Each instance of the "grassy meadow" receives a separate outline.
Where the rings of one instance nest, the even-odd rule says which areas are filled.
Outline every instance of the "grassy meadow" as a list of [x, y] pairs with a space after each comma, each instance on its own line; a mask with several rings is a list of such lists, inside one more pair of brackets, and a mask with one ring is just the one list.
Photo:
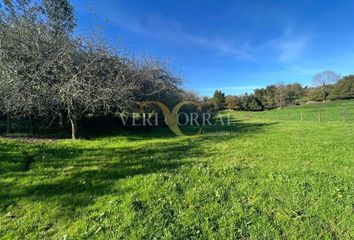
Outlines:
[[293, 106], [281, 109], [269, 111], [255, 112], [250, 113], [245, 111], [241, 116], [246, 117], [255, 117], [265, 119], [269, 119], [287, 121], [316, 121], [327, 122], [354, 121], [354, 101], [347, 100], [347, 101], [328, 102], [320, 103], [314, 103], [305, 105], [297, 106]]
[[[148, 132], [123, 132], [86, 140], [63, 140], [43, 141], [13, 140], [0, 137], [0, 239], [354, 239], [354, 100], [335, 103], [316, 104], [258, 113], [242, 112], [228, 112], [232, 117], [232, 126], [215, 126], [206, 128], [204, 136], [190, 137], [177, 137], [166, 128], [152, 130]], [[318, 122], [317, 110], [322, 109], [322, 121]], [[345, 123], [341, 116], [344, 108], [348, 112]], [[299, 120], [302, 111], [303, 121]]]

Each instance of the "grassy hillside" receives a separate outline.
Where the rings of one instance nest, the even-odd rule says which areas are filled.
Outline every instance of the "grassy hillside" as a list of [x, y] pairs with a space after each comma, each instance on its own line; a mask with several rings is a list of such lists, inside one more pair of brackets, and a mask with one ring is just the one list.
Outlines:
[[295, 106], [282, 109], [260, 112], [243, 112], [239, 113], [240, 116], [247, 117], [254, 117], [258, 118], [291, 121], [300, 121], [302, 116], [302, 121], [319, 121], [319, 112], [321, 121], [328, 122], [332, 122], [349, 121], [354, 122], [354, 100], [349, 100], [347, 101], [342, 101], [319, 103], [313, 103], [299, 106]]
[[[256, 113], [249, 119], [249, 113], [232, 113], [234, 126], [225, 127], [208, 127], [205, 135], [200, 137], [176, 137], [166, 129], [142, 133], [125, 133], [118, 136], [109, 136], [88, 140], [71, 141], [65, 140], [50, 142], [22, 142], [0, 138], [0, 239], [39, 239], [50, 238], [83, 239], [87, 238], [108, 239], [150, 239], [154, 238], [175, 239], [266, 239], [319, 239], [352, 239], [354, 235], [354, 147], [354, 122], [300, 121], [283, 121], [282, 116], [300, 111], [315, 112], [317, 104], [300, 108], [292, 108], [266, 113]], [[352, 101], [347, 103], [319, 105], [330, 116], [335, 116], [344, 107], [354, 106]]]

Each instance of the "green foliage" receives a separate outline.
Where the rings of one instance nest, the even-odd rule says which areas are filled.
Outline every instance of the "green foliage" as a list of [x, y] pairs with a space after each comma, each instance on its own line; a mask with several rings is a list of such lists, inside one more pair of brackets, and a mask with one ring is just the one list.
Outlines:
[[226, 96], [225, 99], [225, 108], [231, 110], [239, 110], [241, 108], [242, 102], [241, 98], [237, 96]]
[[332, 99], [349, 99], [354, 98], [354, 75], [350, 75], [344, 77], [340, 80], [332, 87], [331, 96]]
[[275, 100], [277, 93], [277, 87], [274, 85], [270, 85], [265, 88], [257, 89], [254, 90], [254, 94], [262, 103], [266, 109], [272, 109], [277, 107], [276, 98]]
[[226, 98], [228, 102], [227, 106], [231, 104], [232, 108], [228, 107], [230, 109], [238, 109], [248, 111], [261, 111], [265, 109], [270, 109], [286, 107], [286, 106], [298, 104], [298, 100], [305, 95], [305, 91], [303, 87], [298, 83], [283, 85], [270, 85], [265, 88], [255, 89], [253, 94], [249, 95], [239, 96], [227, 96]]
[[216, 90], [213, 96], [213, 100], [212, 100], [214, 105], [217, 110], [223, 110], [225, 107], [225, 94], [218, 90]]
[[[302, 87], [302, 85], [298, 83], [289, 84], [269, 85], [264, 88], [255, 89], [253, 94], [241, 96], [226, 96], [226, 108], [231, 109], [250, 111], [260, 111], [264, 109], [268, 110], [290, 106], [304, 104], [310, 101], [323, 102], [328, 100], [345, 99], [350, 99], [354, 98], [354, 76], [352, 75], [346, 76], [337, 82], [339, 76], [333, 72], [329, 71], [325, 71], [316, 75], [314, 78], [317, 83], [315, 87]], [[253, 101], [253, 104], [249, 103]]]
[[280, 108], [296, 104], [298, 99], [304, 96], [304, 90], [301, 84], [297, 83], [292, 84], [284, 85], [283, 84], [275, 85], [270, 85], [265, 88], [257, 89], [253, 92], [255, 97], [260, 100], [265, 109], [269, 109]]
[[322, 93], [323, 94], [321, 89], [319, 88], [309, 88], [307, 91], [307, 95], [311, 101], [315, 101], [318, 102], [323, 101], [323, 97]]
[[248, 111], [263, 111], [264, 109], [264, 107], [262, 103], [258, 98], [253, 95], [249, 95], [251, 96], [246, 96], [244, 97], [243, 108], [241, 109]]

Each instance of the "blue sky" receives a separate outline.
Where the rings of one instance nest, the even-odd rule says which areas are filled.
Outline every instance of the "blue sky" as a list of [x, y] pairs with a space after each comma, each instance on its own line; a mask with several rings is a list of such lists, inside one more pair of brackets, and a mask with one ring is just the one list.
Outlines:
[[342, 75], [354, 73], [354, 1], [270, 1], [246, 1], [166, 0], [162, 1], [124, 0], [72, 0], [78, 19], [78, 34], [88, 34], [96, 26], [104, 26], [100, 33], [112, 43], [116, 43], [139, 55], [152, 55], [168, 62], [172, 69], [183, 77], [185, 87], [202, 95], [211, 96], [217, 88], [228, 94], [240, 94], [269, 84], [299, 82], [305, 85], [311, 85], [312, 76], [321, 71], [330, 69]]

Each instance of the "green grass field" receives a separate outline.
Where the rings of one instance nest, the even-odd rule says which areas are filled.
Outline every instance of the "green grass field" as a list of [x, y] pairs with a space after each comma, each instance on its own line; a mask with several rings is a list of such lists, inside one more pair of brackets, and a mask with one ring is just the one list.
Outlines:
[[[208, 127], [205, 131], [207, 135], [196, 137], [176, 137], [167, 129], [159, 129], [148, 132], [124, 132], [119, 135], [108, 136], [74, 142], [69, 140], [24, 142], [0, 138], [0, 239], [212, 239], [354, 239], [354, 118], [349, 114], [345, 123], [339, 116], [344, 106], [348, 112], [353, 112], [354, 101], [299, 107], [260, 113], [232, 112], [233, 126]], [[288, 119], [288, 114], [309, 113], [316, 112], [318, 106], [331, 118], [318, 123], [315, 115], [313, 120]]]
[[287, 121], [317, 121], [321, 120], [321, 122], [332, 122], [349, 121], [354, 122], [354, 101], [348, 101], [329, 102], [321, 103], [314, 103], [306, 105], [299, 106], [295, 106], [277, 110], [258, 112], [244, 112], [240, 114], [240, 116], [247, 117], [254, 117], [264, 119], [269, 119]]

